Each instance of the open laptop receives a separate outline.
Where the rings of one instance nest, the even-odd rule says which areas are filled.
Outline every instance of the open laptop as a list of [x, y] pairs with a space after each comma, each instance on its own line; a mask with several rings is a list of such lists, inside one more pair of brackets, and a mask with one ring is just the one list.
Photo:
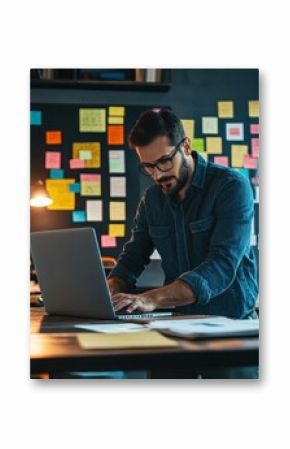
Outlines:
[[31, 252], [38, 279], [45, 308], [48, 314], [52, 314], [110, 320], [115, 319], [141, 319], [172, 315], [171, 311], [137, 312], [129, 313], [122, 311], [115, 313], [111, 300], [96, 234], [94, 228], [86, 227], [36, 232], [31, 232]]

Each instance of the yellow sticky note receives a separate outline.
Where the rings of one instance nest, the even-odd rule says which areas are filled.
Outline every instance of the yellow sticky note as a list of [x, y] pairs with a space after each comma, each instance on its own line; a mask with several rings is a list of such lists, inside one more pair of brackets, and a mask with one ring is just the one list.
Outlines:
[[74, 142], [73, 145], [73, 149], [72, 153], [73, 153], [72, 159], [78, 159], [76, 160], [82, 159], [81, 155], [83, 151], [87, 152], [90, 152], [91, 156], [91, 159], [84, 160], [85, 164], [84, 167], [87, 168], [100, 168], [101, 166], [101, 147], [100, 142]]
[[124, 117], [113, 116], [109, 116], [108, 119], [108, 124], [124, 124]]
[[218, 101], [218, 117], [221, 118], [233, 118], [234, 116], [234, 108], [233, 101]]
[[231, 145], [231, 166], [234, 167], [244, 167], [244, 158], [245, 154], [248, 154], [248, 146], [246, 145]]
[[69, 184], [75, 183], [75, 179], [46, 179], [46, 188], [48, 192], [50, 197], [53, 199], [53, 203], [47, 207], [50, 210], [75, 210], [75, 193], [69, 190]]
[[109, 115], [112, 116], [119, 116], [124, 117], [125, 112], [125, 108], [121, 106], [110, 106], [109, 109]]
[[189, 137], [191, 140], [194, 136], [194, 120], [182, 119], [181, 120], [185, 133], [186, 137]]
[[125, 202], [117, 201], [111, 201], [110, 204], [110, 220], [115, 221], [122, 220], [126, 220], [126, 213], [125, 206]]
[[220, 137], [206, 137], [206, 150], [208, 154], [222, 154], [222, 138]]
[[109, 224], [109, 230], [108, 235], [118, 237], [124, 237], [125, 235], [125, 225], [123, 224]]
[[252, 100], [248, 102], [249, 113], [249, 117], [259, 117], [259, 101], [255, 100]]
[[136, 332], [107, 334], [105, 333], [78, 333], [77, 336], [78, 342], [83, 349], [110, 349], [133, 348], [149, 348], [172, 347], [177, 347], [178, 343], [172, 339], [166, 337], [155, 331], [140, 331]]
[[106, 132], [106, 109], [84, 108], [79, 110], [79, 132]]

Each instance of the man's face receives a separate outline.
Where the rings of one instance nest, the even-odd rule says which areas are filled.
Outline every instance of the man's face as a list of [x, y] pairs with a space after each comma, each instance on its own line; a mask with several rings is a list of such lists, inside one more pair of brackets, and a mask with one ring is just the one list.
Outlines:
[[[172, 160], [172, 168], [167, 171], [161, 171], [156, 166], [150, 175], [154, 182], [161, 188], [163, 192], [171, 198], [175, 199], [177, 194], [185, 185], [189, 176], [189, 172], [188, 159], [190, 156], [186, 154], [185, 150], [189, 145], [186, 138], [183, 143], [179, 147], [179, 149]], [[175, 147], [169, 143], [168, 137], [164, 136], [160, 136], [155, 139], [148, 145], [140, 147], [136, 147], [136, 151], [138, 155], [141, 164], [144, 163], [149, 163], [154, 164], [171, 155], [174, 151]]]

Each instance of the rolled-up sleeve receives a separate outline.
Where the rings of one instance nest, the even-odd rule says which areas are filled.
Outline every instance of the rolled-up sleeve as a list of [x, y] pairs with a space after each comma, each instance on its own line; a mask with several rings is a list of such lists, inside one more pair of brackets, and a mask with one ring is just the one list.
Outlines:
[[134, 225], [131, 231], [131, 238], [124, 246], [122, 251], [119, 256], [117, 264], [110, 273], [109, 278], [113, 276], [117, 276], [121, 278], [130, 285], [134, 286], [138, 277], [140, 276], [146, 265], [150, 263], [150, 256], [154, 250], [154, 245], [148, 231], [148, 224], [146, 215], [145, 200], [145, 193], [138, 206], [134, 220]]
[[210, 241], [207, 257], [201, 264], [192, 270], [182, 274], [179, 278], [188, 284], [195, 295], [197, 300], [196, 304], [205, 305], [214, 297], [222, 293], [230, 287], [235, 278], [236, 272], [246, 251], [250, 244], [251, 227], [253, 216], [253, 195], [251, 186], [248, 179], [242, 175], [238, 174], [230, 178], [224, 184], [217, 196], [214, 211], [216, 221]]

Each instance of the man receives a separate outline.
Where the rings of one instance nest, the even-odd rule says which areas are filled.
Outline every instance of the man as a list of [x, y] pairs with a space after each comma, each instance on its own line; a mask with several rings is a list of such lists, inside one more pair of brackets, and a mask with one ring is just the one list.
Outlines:
[[[184, 313], [221, 315], [233, 318], [247, 318], [255, 316], [254, 308], [258, 292], [256, 263], [250, 243], [251, 225], [253, 217], [253, 200], [251, 187], [247, 178], [233, 169], [206, 162], [197, 152], [192, 152], [190, 139], [186, 137], [180, 120], [169, 109], [148, 110], [143, 113], [133, 128], [129, 137], [129, 145], [138, 155], [141, 170], [152, 178], [155, 184], [147, 189], [138, 206], [131, 238], [125, 245], [108, 280], [114, 306], [116, 311], [124, 309], [128, 312], [139, 311], [150, 311], [174, 306], [176, 311]], [[131, 293], [136, 281], [149, 261], [155, 247], [160, 255], [165, 276], [165, 286], [139, 294]]]

